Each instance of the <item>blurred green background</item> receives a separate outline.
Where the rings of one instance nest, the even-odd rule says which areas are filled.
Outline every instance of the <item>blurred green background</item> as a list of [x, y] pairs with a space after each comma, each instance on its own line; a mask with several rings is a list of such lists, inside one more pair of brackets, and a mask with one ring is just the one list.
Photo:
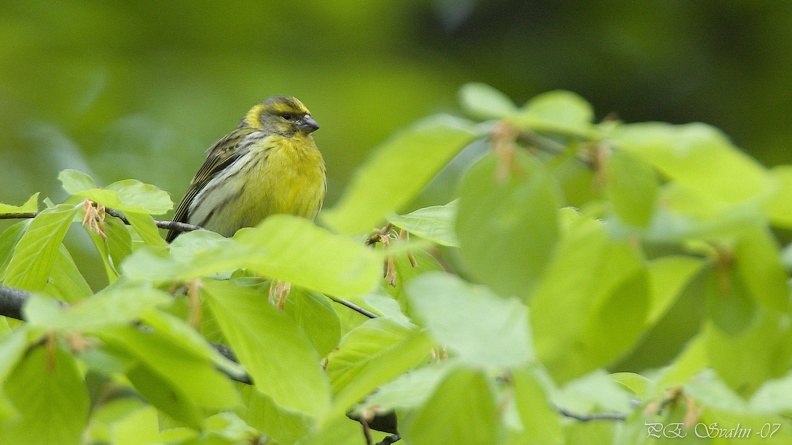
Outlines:
[[626, 121], [708, 122], [722, 128], [740, 146], [767, 165], [791, 163], [789, 122], [792, 111], [792, 2], [748, 0], [694, 2], [685, 0], [648, 1], [494, 0], [355, 0], [311, 2], [255, 1], [45, 1], [0, 1], [0, 202], [19, 204], [37, 190], [57, 201], [64, 198], [55, 176], [65, 167], [86, 171], [102, 184], [132, 177], [167, 190], [178, 202], [202, 160], [207, 146], [234, 127], [250, 105], [272, 94], [297, 95], [311, 110], [322, 127], [315, 135], [328, 164], [330, 190], [326, 206], [331, 206], [369, 150], [401, 126], [432, 113], [457, 110], [456, 91], [465, 81], [490, 83], [520, 103], [541, 92], [556, 89], [573, 90], [592, 102], [600, 119], [613, 112]]

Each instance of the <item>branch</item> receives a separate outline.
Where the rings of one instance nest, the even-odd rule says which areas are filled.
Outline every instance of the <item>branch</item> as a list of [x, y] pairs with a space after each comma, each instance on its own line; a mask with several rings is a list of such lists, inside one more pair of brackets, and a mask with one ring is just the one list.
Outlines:
[[23, 290], [10, 287], [0, 284], [0, 316], [4, 316], [20, 320], [22, 320], [22, 315], [21, 310], [24, 303], [29, 298], [30, 294]]
[[[154, 220], [156, 226], [161, 229], [174, 230], [181, 232], [187, 232], [202, 229], [202, 227], [195, 225], [176, 221], [164, 220]], [[36, 217], [41, 212], [21, 212], [19, 213], [6, 213], [0, 214], [0, 219], [31, 219]], [[123, 213], [114, 209], [107, 208], [106, 213], [121, 220], [125, 225], [130, 225], [130, 223]]]
[[627, 417], [625, 414], [619, 413], [597, 413], [585, 414], [575, 413], [559, 406], [555, 406], [554, 409], [563, 416], [583, 422], [602, 420], [617, 421], [625, 421]]

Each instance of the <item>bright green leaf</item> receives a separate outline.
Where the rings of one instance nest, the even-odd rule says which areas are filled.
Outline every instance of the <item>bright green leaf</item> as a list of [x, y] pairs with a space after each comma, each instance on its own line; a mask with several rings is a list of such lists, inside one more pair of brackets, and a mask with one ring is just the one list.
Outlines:
[[558, 233], [558, 215], [556, 193], [551, 177], [543, 170], [542, 166], [522, 151], [515, 152], [511, 173], [505, 178], [498, 178], [498, 159], [492, 155], [487, 156], [472, 167], [465, 177], [461, 186], [456, 228], [461, 254], [471, 273], [476, 279], [503, 295], [515, 295], [525, 297], [535, 285], [551, 255], [555, 246]]
[[[161, 335], [155, 331], [145, 331], [133, 326], [115, 327], [95, 331], [95, 335], [103, 341], [108, 349], [124, 357], [136, 357], [135, 366], [127, 372], [135, 384], [156, 376], [160, 381], [156, 386], [160, 387], [162, 392], [176, 394], [184, 398], [187, 404], [211, 408], [230, 408], [239, 404], [240, 399], [230, 380], [216, 369], [210, 359], [204, 355], [196, 356], [193, 349], [185, 349], [182, 341], [176, 342], [168, 335]], [[133, 373], [139, 373], [147, 378], [138, 380], [133, 379]]]
[[159, 215], [164, 214], [174, 206], [168, 193], [152, 185], [143, 183], [139, 181], [130, 179], [115, 182], [106, 186], [106, 190], [112, 190], [116, 192], [119, 200], [123, 205], [116, 210], [131, 211], [139, 213]]
[[536, 373], [525, 369], [517, 369], [512, 371], [513, 386], [515, 402], [522, 425], [521, 439], [518, 443], [528, 445], [549, 445], [556, 444], [560, 445], [564, 443], [562, 431], [558, 413], [550, 405], [546, 388], [540, 382]]
[[647, 378], [639, 374], [628, 372], [620, 372], [618, 373], [611, 374], [611, 379], [641, 399], [646, 398], [647, 391], [652, 387], [652, 382]]
[[540, 132], [554, 133], [584, 137], [592, 137], [593, 131], [592, 122], [594, 115], [592, 107], [585, 99], [574, 93], [567, 91], [558, 90], [541, 94], [528, 101], [522, 108], [519, 118], [520, 124], [533, 131]]
[[527, 310], [517, 299], [506, 300], [494, 294], [486, 287], [469, 285], [453, 275], [438, 273], [422, 274], [407, 285], [407, 293], [413, 312], [423, 321], [431, 335], [437, 340], [438, 344], [445, 345], [461, 360], [480, 366], [508, 367], [524, 364], [533, 359], [532, 345]]
[[303, 333], [291, 318], [277, 311], [267, 300], [266, 295], [225, 282], [215, 281], [205, 281], [202, 292], [232, 349], [253, 379], [256, 388], [269, 396], [280, 406], [311, 415], [317, 415], [326, 411], [330, 401], [330, 386], [319, 362], [319, 357]]
[[775, 181], [776, 187], [773, 194], [765, 205], [764, 210], [765, 213], [773, 224], [786, 228], [792, 228], [792, 166], [788, 165], [781, 165], [770, 170], [770, 174]]
[[156, 310], [145, 310], [140, 317], [140, 321], [150, 328], [156, 331], [157, 335], [164, 337], [171, 343], [178, 346], [181, 350], [189, 353], [198, 359], [208, 359], [219, 369], [228, 374], [240, 378], [246, 376], [246, 372], [241, 365], [230, 360], [221, 354], [207, 342], [205, 338], [202, 336], [183, 320], [165, 312]]
[[[164, 376], [153, 369], [145, 363], [139, 362], [132, 365], [126, 372], [127, 377], [138, 392], [148, 402], [172, 418], [184, 423], [189, 426], [196, 429], [201, 426], [203, 419], [200, 409], [195, 401], [184, 393], [184, 389], [175, 385]], [[192, 383], [203, 385], [205, 382], [199, 382], [191, 378]]]
[[436, 389], [448, 373], [460, 365], [454, 360], [446, 360], [429, 365], [403, 374], [394, 380], [378, 388], [376, 392], [369, 396], [356, 412], [360, 413], [369, 410], [387, 411], [399, 409], [406, 409], [411, 410], [423, 405]]
[[79, 207], [65, 204], [43, 210], [31, 221], [16, 247], [7, 269], [4, 284], [28, 290], [40, 290], [45, 286], [58, 255], [59, 247]]
[[481, 371], [461, 367], [448, 374], [423, 407], [418, 409], [411, 421], [401, 427], [400, 431], [406, 442], [412, 445], [433, 445], [445, 443], [459, 445], [469, 444], [474, 445], [489, 444], [494, 445], [499, 443], [499, 415], [490, 384]]
[[34, 212], [38, 211], [38, 199], [39, 193], [34, 193], [25, 203], [20, 206], [17, 206], [0, 203], [0, 214], [13, 213], [21, 213]]
[[21, 417], [8, 419], [0, 427], [0, 442], [31, 445], [41, 444], [78, 445], [82, 443], [81, 436], [84, 430], [89, 411], [89, 401], [82, 375], [74, 358], [59, 348], [50, 349], [41, 346], [31, 349], [9, 377], [5, 385], [5, 391], [8, 397], [21, 414]]
[[92, 297], [83, 300], [66, 308], [60, 306], [55, 300], [35, 295], [30, 299], [23, 309], [24, 317], [30, 324], [44, 326], [50, 329], [65, 329], [96, 330], [109, 326], [123, 326], [138, 320], [143, 313], [153, 307], [170, 303], [171, 299], [168, 294], [160, 290], [144, 286], [130, 287], [128, 288], [117, 288], [109, 287]]
[[395, 135], [375, 149], [372, 157], [353, 177], [346, 191], [335, 207], [323, 212], [320, 216], [329, 226], [342, 233], [360, 233], [367, 232], [382, 222], [387, 215], [397, 211], [414, 199], [418, 193], [457, 153], [474, 139], [473, 124], [469, 121], [445, 115], [440, 115], [425, 119]]
[[74, 302], [94, 294], [92, 290], [79, 270], [67, 248], [61, 244], [51, 271], [47, 285], [44, 287], [43, 292], [53, 296], [65, 302]]
[[454, 223], [456, 216], [458, 201], [453, 201], [443, 206], [433, 206], [419, 209], [406, 215], [392, 215], [387, 218], [389, 222], [402, 229], [406, 230], [410, 233], [444, 246], [458, 247], [458, 244], [454, 230]]
[[697, 123], [678, 126], [660, 123], [643, 123], [618, 126], [611, 134], [611, 143], [640, 160], [649, 163], [669, 178], [700, 194], [717, 201], [735, 202], [752, 197], [768, 189], [772, 184], [770, 177], [762, 166], [732, 145], [720, 131], [708, 125]]
[[513, 115], [517, 113], [517, 109], [513, 102], [503, 93], [486, 84], [480, 83], [467, 83], [461, 87], [459, 94], [460, 102], [463, 109], [470, 115], [476, 118], [485, 119], [502, 119]]
[[73, 195], [79, 192], [96, 188], [97, 185], [92, 177], [82, 172], [70, 169], [65, 169], [58, 174], [58, 179], [62, 184], [63, 189], [68, 193]]
[[706, 271], [705, 282], [705, 296], [709, 318], [720, 329], [731, 334], [738, 334], [749, 327], [753, 321], [759, 307], [746, 288], [745, 284], [733, 268], [721, 269], [713, 267]]
[[[381, 258], [379, 254], [350, 238], [332, 233], [315, 225], [310, 221], [288, 215], [272, 215], [256, 228], [239, 231], [234, 240], [245, 245], [249, 257], [246, 262], [246, 267], [267, 276], [290, 282], [303, 287], [339, 297], [360, 295], [369, 291], [375, 287], [381, 275]], [[224, 252], [210, 252], [206, 255], [197, 255], [196, 260], [200, 262], [209, 261], [213, 255], [220, 257], [224, 256]]]
[[645, 323], [649, 302], [649, 285], [647, 275], [638, 252], [625, 241], [614, 241], [609, 238], [600, 222], [591, 220], [566, 232], [531, 301], [531, 317], [537, 354], [557, 381], [564, 381], [587, 373], [609, 363], [624, 354], [639, 338]]
[[284, 313], [292, 317], [308, 338], [319, 355], [324, 357], [337, 346], [341, 336], [339, 318], [328, 299], [324, 296], [298, 288], [292, 288], [284, 308]]
[[690, 279], [699, 271], [705, 262], [698, 258], [683, 256], [666, 256], [650, 261], [648, 267], [651, 290], [651, 300], [649, 314], [647, 318], [647, 326], [653, 325], [661, 318], [674, 302]]
[[659, 183], [653, 168], [643, 162], [638, 161], [621, 151], [617, 150], [610, 153], [607, 160], [606, 190], [615, 214], [624, 222], [629, 225], [642, 227], [647, 225], [653, 213]]
[[551, 394], [551, 399], [554, 405], [561, 407], [571, 412], [584, 415], [597, 412], [620, 413], [628, 413], [632, 411], [633, 407], [632, 401], [633, 397], [625, 388], [617, 383], [604, 370], [596, 370], [592, 372], [568, 382], [562, 387]]
[[737, 274], [745, 285], [746, 289], [755, 300], [771, 310], [786, 311], [789, 306], [789, 290], [787, 282], [789, 278], [781, 262], [781, 256], [776, 242], [769, 230], [765, 227], [756, 227], [740, 234], [734, 253]]
[[788, 315], [771, 312], [760, 308], [751, 325], [743, 329], [738, 334], [733, 335], [720, 329], [714, 324], [706, 324], [704, 331], [704, 340], [706, 344], [707, 358], [712, 367], [728, 386], [744, 396], [752, 394], [763, 382], [784, 375], [792, 364], [792, 329]]
[[400, 325], [390, 319], [380, 318], [369, 320], [351, 331], [343, 338], [338, 348], [329, 355], [326, 368], [336, 395], [332, 413], [345, 412], [381, 385], [426, 361], [432, 345], [428, 336], [414, 328]]
[[306, 434], [312, 422], [310, 417], [304, 414], [282, 408], [273, 402], [271, 398], [257, 390], [253, 385], [240, 385], [240, 392], [246, 408], [241, 414], [246, 423], [254, 427], [262, 433], [277, 440], [280, 444], [290, 444], [295, 442]]
[[10, 375], [17, 363], [23, 356], [29, 346], [28, 341], [28, 337], [29, 329], [22, 327], [8, 333], [0, 338], [0, 357], [3, 357], [0, 361], [0, 382], [4, 382], [9, 374]]
[[15, 247], [24, 234], [31, 220], [25, 220], [12, 225], [0, 234], [0, 281], [4, 281], [6, 271], [14, 252]]
[[[388, 283], [384, 285], [380, 288], [398, 302], [400, 311], [399, 314], [408, 316], [412, 315], [412, 311], [406, 295], [405, 288], [414, 278], [419, 277], [428, 272], [437, 272], [445, 270], [439, 260], [429, 252], [421, 249], [410, 251], [411, 257], [406, 254], [391, 256], [393, 259], [393, 268], [395, 272], [395, 287]], [[387, 313], [393, 317], [398, 317], [398, 314]], [[387, 281], [387, 277], [383, 281]]]
[[73, 170], [65, 170], [60, 173], [59, 178], [65, 190], [71, 194], [86, 198], [110, 208], [121, 211], [130, 211], [148, 214], [163, 214], [172, 208], [173, 204], [167, 192], [160, 190], [154, 186], [131, 179], [119, 181], [111, 184], [104, 188], [99, 188], [91, 177], [83, 173]]
[[148, 214], [139, 212], [127, 211], [125, 214], [126, 218], [145, 244], [165, 247], [167, 244], [162, 236], [161, 236], [152, 216]]
[[[345, 236], [332, 233], [316, 226], [310, 221], [290, 215], [272, 215], [255, 228], [240, 230], [233, 240], [207, 234], [203, 231], [181, 235], [172, 245], [173, 255], [167, 256], [165, 251], [151, 248], [137, 249], [121, 268], [128, 278], [161, 282], [190, 279], [245, 268], [271, 278], [289, 282], [295, 285], [327, 294], [343, 297], [360, 295], [370, 291], [379, 283], [382, 270], [382, 259], [381, 254]], [[193, 239], [211, 240], [209, 244], [192, 243]]]

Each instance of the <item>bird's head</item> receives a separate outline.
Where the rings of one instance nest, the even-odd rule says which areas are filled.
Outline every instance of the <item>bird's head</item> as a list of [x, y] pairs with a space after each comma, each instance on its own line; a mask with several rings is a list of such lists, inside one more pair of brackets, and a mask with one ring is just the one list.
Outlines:
[[242, 121], [240, 126], [246, 126], [258, 130], [278, 133], [287, 136], [291, 136], [298, 132], [307, 135], [318, 129], [319, 125], [312, 117], [309, 110], [296, 98], [284, 96], [273, 96], [253, 106], [248, 112]]

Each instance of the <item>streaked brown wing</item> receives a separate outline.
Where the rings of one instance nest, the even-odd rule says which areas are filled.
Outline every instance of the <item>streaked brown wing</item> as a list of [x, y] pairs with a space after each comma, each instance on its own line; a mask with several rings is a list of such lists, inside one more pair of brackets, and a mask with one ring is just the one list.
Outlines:
[[[173, 221], [180, 222], [188, 222], [189, 210], [193, 200], [213, 177], [241, 156], [247, 151], [247, 147], [242, 144], [246, 137], [256, 131], [249, 128], [238, 128], [213, 144], [207, 151], [207, 158], [194, 177], [184, 197], [179, 204], [174, 214]], [[171, 229], [166, 236], [166, 241], [170, 242], [178, 236], [181, 232]]]

